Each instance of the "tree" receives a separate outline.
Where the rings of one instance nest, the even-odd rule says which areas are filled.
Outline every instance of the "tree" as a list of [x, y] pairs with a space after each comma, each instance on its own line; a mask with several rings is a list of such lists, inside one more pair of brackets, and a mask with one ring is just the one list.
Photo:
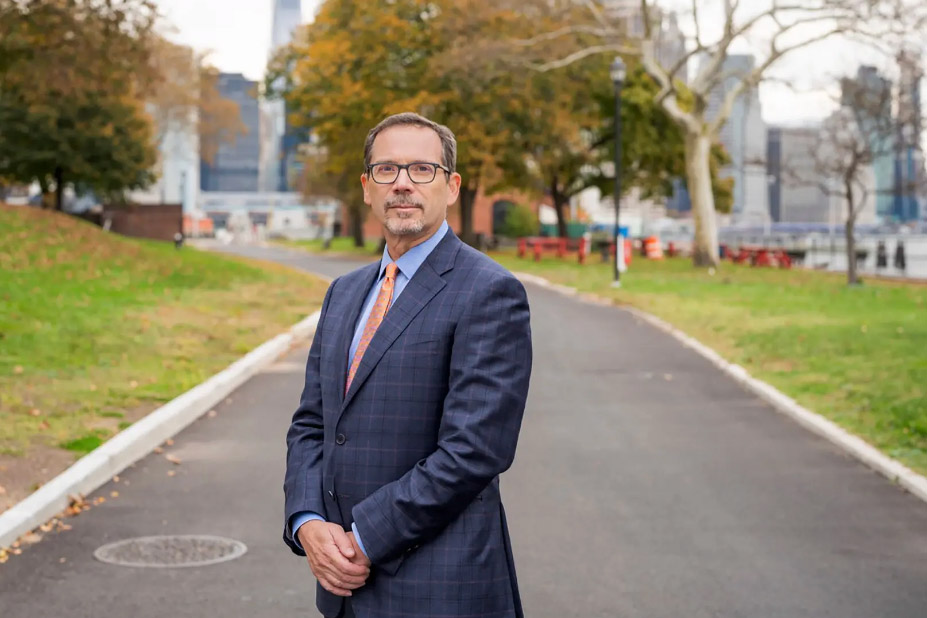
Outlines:
[[[915, 0], [806, 0], [802, 2], [765, 1], [748, 3], [742, 0], [692, 1], [691, 11], [682, 16], [692, 24], [687, 46], [677, 55], [665, 53], [668, 13], [654, 0], [641, 0], [639, 5], [618, 5], [602, 0], [585, 0], [581, 3], [537, 0], [531, 3], [534, 11], [543, 13], [558, 12], [569, 15], [569, 25], [515, 41], [522, 63], [541, 71], [557, 69], [591, 56], [602, 54], [636, 56], [660, 88], [654, 98], [682, 130], [685, 142], [686, 176], [695, 219], [693, 262], [698, 266], [718, 266], [717, 229], [711, 184], [711, 150], [737, 99], [759, 85], [783, 56], [835, 36], [851, 36], [878, 43], [904, 25], [912, 31], [924, 26], [925, 6]], [[764, 41], [754, 67], [734, 72], [727, 63], [734, 43]], [[682, 102], [683, 83], [679, 76], [692, 60], [703, 59], [694, 78], [685, 84], [693, 100], [688, 109]], [[709, 105], [710, 97], [733, 79], [717, 111]], [[555, 60], [542, 61], [552, 50], [558, 53]], [[534, 49], [534, 57], [523, 57], [525, 49]], [[710, 27], [716, 23], [723, 24], [719, 30]]]
[[[529, 155], [525, 171], [515, 168], [510, 171], [517, 176], [534, 176], [551, 197], [557, 217], [559, 236], [566, 236], [566, 208], [573, 197], [591, 186], [610, 196], [614, 189], [614, 93], [604, 56], [557, 70], [532, 76], [532, 126], [524, 132], [526, 143], [522, 147]], [[625, 194], [634, 187], [646, 199], [672, 196], [675, 180], [685, 176], [685, 153], [683, 137], [678, 127], [661, 107], [653, 102], [658, 87], [638, 63], [629, 72], [622, 94], [622, 189]], [[729, 160], [722, 146], [714, 144], [712, 150], [711, 181], [716, 208], [723, 213], [731, 209], [731, 180], [718, 178], [718, 170]]]
[[152, 41], [152, 59], [157, 85], [147, 98], [153, 119], [155, 139], [159, 152], [163, 152], [169, 133], [198, 134], [200, 156], [211, 164], [221, 143], [233, 144], [237, 136], [246, 134], [247, 128], [242, 121], [238, 103], [221, 96], [217, 86], [219, 71], [208, 63], [207, 55], [194, 52], [190, 47], [175, 44], [161, 37], [154, 37]]
[[110, 0], [101, 3], [90, 0], [0, 0], [0, 86], [0, 175], [21, 183], [38, 182], [45, 194], [54, 185], [56, 208], [62, 209], [64, 188], [67, 184], [94, 189], [105, 195], [151, 183], [150, 169], [155, 159], [152, 144], [151, 120], [141, 104], [153, 83], [149, 42], [156, 15], [153, 4], [146, 0]]
[[847, 285], [857, 285], [859, 281], [856, 254], [855, 229], [858, 217], [866, 207], [876, 208], [873, 201], [880, 192], [924, 190], [923, 177], [914, 179], [908, 187], [877, 188], [873, 166], [880, 158], [893, 156], [895, 152], [895, 139], [914, 119], [893, 114], [893, 99], [890, 84], [884, 81], [865, 82], [844, 77], [841, 81], [842, 98], [839, 110], [826, 120], [810, 154], [813, 165], [811, 170], [786, 168], [786, 176], [792, 183], [817, 186], [829, 199], [841, 201], [843, 216], [847, 263]]

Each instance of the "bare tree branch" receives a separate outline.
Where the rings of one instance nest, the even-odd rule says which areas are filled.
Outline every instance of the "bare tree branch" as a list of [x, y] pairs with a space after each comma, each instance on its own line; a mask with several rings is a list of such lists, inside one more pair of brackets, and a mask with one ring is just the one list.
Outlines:
[[606, 39], [610, 37], [619, 34], [617, 30], [611, 27], [596, 27], [585, 25], [573, 25], [560, 28], [556, 30], [538, 35], [529, 39], [513, 39], [512, 43], [520, 46], [527, 47], [533, 46], [543, 42], [549, 42], [566, 36], [578, 34], [589, 34], [602, 37]]
[[594, 55], [607, 52], [613, 52], [617, 54], [628, 55], [637, 55], [640, 53], [637, 49], [618, 44], [609, 44], [588, 47], [577, 51], [561, 59], [541, 64], [529, 63], [526, 65], [535, 70], [542, 71], [546, 71], [553, 70], [564, 67], [584, 58]]
[[595, 3], [590, 0], [583, 0], [583, 3], [592, 15], [595, 20], [605, 28], [609, 29], [613, 29], [613, 25], [607, 20]]

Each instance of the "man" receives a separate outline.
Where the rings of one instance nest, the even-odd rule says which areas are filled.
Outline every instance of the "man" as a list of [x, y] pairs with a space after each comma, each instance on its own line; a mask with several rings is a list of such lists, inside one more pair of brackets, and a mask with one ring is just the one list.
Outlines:
[[284, 540], [298, 555], [305, 555], [318, 581], [317, 606], [327, 618], [473, 617], [508, 618], [523, 616], [506, 522], [500, 498], [498, 476], [512, 464], [527, 394], [531, 365], [529, 310], [524, 288], [508, 271], [458, 240], [445, 221], [448, 207], [457, 200], [461, 179], [456, 167], [456, 142], [452, 131], [416, 114], [404, 113], [387, 118], [367, 134], [361, 180], [365, 202], [382, 225], [386, 246], [381, 260], [335, 280], [327, 292], [307, 363], [305, 386], [287, 436]]

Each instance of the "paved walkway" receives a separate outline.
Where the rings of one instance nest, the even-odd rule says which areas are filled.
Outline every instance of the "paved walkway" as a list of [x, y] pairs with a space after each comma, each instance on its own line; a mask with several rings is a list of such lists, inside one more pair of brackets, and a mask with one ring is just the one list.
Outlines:
[[[618, 309], [586, 304], [529, 285], [536, 353], [530, 398], [516, 462], [502, 482], [528, 618], [775, 618], [924, 618], [927, 610], [927, 506], [810, 434], [744, 391], [691, 351]], [[298, 349], [234, 393], [213, 418], [203, 418], [177, 437], [170, 451], [184, 462], [175, 467], [161, 455], [149, 456], [98, 493], [120, 495], [70, 521], [73, 530], [54, 535], [0, 566], [0, 613], [6, 618], [45, 616], [236, 617], [313, 616], [313, 583], [304, 561], [289, 554], [280, 540], [284, 433], [300, 392], [306, 349]], [[250, 552], [235, 561], [202, 569], [123, 569], [94, 561], [91, 554], [101, 544], [122, 538], [163, 533], [216, 533], [246, 542]], [[333, 276], [357, 266], [358, 262], [303, 256], [280, 250], [248, 248], [244, 251]]]

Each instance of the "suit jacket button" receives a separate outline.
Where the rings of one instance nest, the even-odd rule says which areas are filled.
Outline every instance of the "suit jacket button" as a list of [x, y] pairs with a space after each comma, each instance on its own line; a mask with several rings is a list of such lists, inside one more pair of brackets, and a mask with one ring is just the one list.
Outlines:
[[335, 439], [335, 443], [338, 445], [343, 445], [346, 441], [346, 437], [342, 434], [338, 434]]

